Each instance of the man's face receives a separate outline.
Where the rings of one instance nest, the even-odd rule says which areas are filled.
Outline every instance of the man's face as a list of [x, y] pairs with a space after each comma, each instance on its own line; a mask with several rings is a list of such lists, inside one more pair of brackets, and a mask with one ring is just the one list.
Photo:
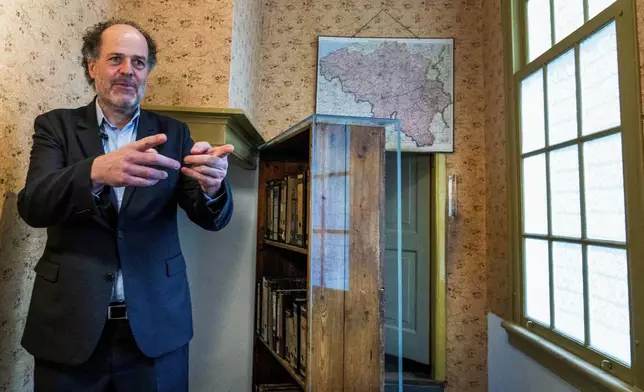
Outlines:
[[145, 92], [147, 76], [149, 71], [148, 64], [148, 47], [145, 37], [134, 27], [127, 25], [114, 25], [105, 30], [102, 35], [100, 51], [98, 59], [89, 61], [88, 66], [90, 75], [94, 80], [96, 92], [101, 103], [128, 112], [134, 111], [143, 98]]

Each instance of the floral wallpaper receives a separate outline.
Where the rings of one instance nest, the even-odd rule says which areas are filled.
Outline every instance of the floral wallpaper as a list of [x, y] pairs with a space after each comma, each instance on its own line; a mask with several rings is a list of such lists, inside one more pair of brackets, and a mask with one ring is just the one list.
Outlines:
[[109, 14], [105, 0], [70, 1], [66, 0], [46, 0], [37, 2], [20, 1], [0, 2], [0, 121], [0, 210], [0, 391], [23, 392], [32, 391], [32, 359], [20, 345], [34, 275], [32, 269], [41, 254], [46, 237], [45, 231], [30, 228], [19, 218], [16, 208], [16, 195], [23, 185], [28, 163], [34, 119], [37, 114], [58, 107], [76, 107], [89, 101], [94, 96], [84, 77], [79, 58], [82, 34], [85, 27], [105, 18]]
[[149, 77], [145, 103], [157, 105], [190, 106], [223, 108], [228, 107], [231, 56], [230, 52], [233, 23], [233, 0], [193, 0], [181, 1], [159, 0], [110, 0], [111, 16], [134, 19], [156, 39], [158, 48], [158, 64]]
[[[146, 102], [154, 104], [214, 107], [228, 107], [231, 60], [230, 52], [233, 21], [232, 0], [186, 1], [181, 2], [136, 0], [127, 2], [111, 0], [40, 0], [36, 3], [24, 0], [0, 3], [0, 130], [0, 242], [0, 392], [20, 392], [33, 390], [32, 379], [33, 359], [20, 345], [33, 279], [33, 267], [40, 256], [46, 240], [46, 230], [30, 228], [20, 219], [16, 210], [16, 195], [23, 186], [28, 163], [34, 119], [38, 114], [56, 108], [81, 106], [89, 102], [95, 94], [86, 81], [80, 62], [81, 37], [87, 27], [110, 17], [124, 17], [137, 21], [156, 38], [159, 49], [158, 66], [149, 77]], [[256, 90], [252, 83], [254, 69], [247, 69], [251, 82], [246, 82], [238, 92], [252, 105]], [[238, 14], [249, 20], [246, 25], [256, 23], [260, 16], [256, 13], [245, 16], [252, 9], [249, 5]], [[258, 33], [250, 34], [250, 52], [258, 50]], [[243, 89], [253, 89], [251, 94]]]
[[261, 0], [238, 0], [234, 2], [230, 73], [229, 100], [229, 107], [243, 109], [253, 121], [259, 92], [259, 67], [261, 44]]
[[[85, 28], [110, 16], [132, 17], [150, 30], [159, 45], [159, 64], [150, 77], [146, 101], [153, 104], [212, 107], [241, 107], [249, 112], [268, 139], [314, 111], [317, 46], [317, 35], [352, 35], [383, 8], [420, 37], [455, 37], [455, 112], [456, 130], [455, 153], [448, 155], [448, 173], [459, 175], [459, 217], [449, 223], [448, 267], [448, 358], [447, 379], [449, 391], [487, 391], [486, 358], [487, 350], [485, 313], [488, 309], [503, 317], [509, 303], [505, 174], [505, 150], [500, 0], [380, 0], [298, 0], [239, 0], [233, 7], [233, 0], [173, 1], [61, 0], [0, 2], [0, 158], [0, 245], [0, 391], [22, 392], [32, 390], [32, 359], [19, 345], [33, 279], [32, 270], [46, 239], [44, 230], [28, 228], [19, 218], [15, 207], [16, 195], [24, 183], [35, 115], [57, 107], [76, 107], [89, 101], [94, 94], [85, 81], [80, 64], [80, 38]], [[410, 33], [384, 13], [362, 29], [357, 36], [411, 37]], [[644, 0], [636, 0], [640, 42], [644, 40]], [[640, 45], [640, 63], [644, 65], [644, 46]]]
[[[261, 75], [262, 92], [258, 114], [259, 125], [266, 138], [270, 138], [312, 113], [315, 107], [317, 35], [351, 36], [383, 8], [419, 37], [455, 37], [455, 153], [448, 156], [448, 173], [459, 175], [459, 202], [460, 216], [449, 223], [447, 275], [448, 314], [447, 383], [449, 391], [487, 391], [486, 360], [487, 356], [486, 293], [486, 204], [481, 195], [485, 194], [485, 124], [486, 120], [483, 66], [483, 16], [480, 0], [428, 0], [374, 1], [366, 0], [338, 1], [328, 0], [295, 2], [291, 0], [264, 0]], [[358, 32], [357, 37], [413, 37], [413, 35], [384, 12]]]
[[486, 237], [487, 293], [489, 310], [501, 317], [505, 316], [510, 304], [509, 266], [507, 256], [508, 237], [506, 155], [505, 138], [505, 102], [501, 0], [489, 0], [482, 3], [484, 27], [483, 40], [483, 65], [485, 93], [485, 142], [486, 176]]

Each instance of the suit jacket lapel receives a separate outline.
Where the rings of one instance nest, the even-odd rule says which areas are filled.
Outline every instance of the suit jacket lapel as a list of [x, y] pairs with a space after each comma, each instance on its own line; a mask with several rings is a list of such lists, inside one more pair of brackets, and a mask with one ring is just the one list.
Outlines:
[[[78, 118], [77, 126], [77, 130], [76, 134], [81, 148], [84, 154], [87, 158], [104, 154], [104, 150], [96, 113], [96, 96], [90, 104], [86, 106], [83, 116]], [[116, 203], [112, 203], [111, 207], [105, 210], [101, 210], [101, 215], [96, 217], [95, 219], [109, 228], [111, 228], [116, 216]], [[110, 186], [109, 191], [113, 192]]]
[[77, 136], [84, 153], [86, 157], [96, 156], [104, 153], [96, 112], [96, 96], [94, 99], [86, 108], [84, 116], [79, 118], [78, 123], [78, 129]]
[[[137, 141], [149, 136], [159, 133], [151, 125], [147, 112], [142, 109], [140, 111], [136, 139]], [[119, 213], [123, 213], [129, 204], [135, 192], [137, 187], [127, 186], [125, 188], [122, 204]]]

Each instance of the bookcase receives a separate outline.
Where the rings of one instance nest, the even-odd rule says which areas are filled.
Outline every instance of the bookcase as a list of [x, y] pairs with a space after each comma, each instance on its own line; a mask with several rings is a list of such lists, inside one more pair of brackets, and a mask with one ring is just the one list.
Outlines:
[[255, 323], [253, 346], [253, 384], [255, 391], [362, 392], [384, 390], [383, 271], [384, 249], [385, 146], [387, 132], [398, 126], [398, 120], [320, 115], [312, 115], [259, 147], [258, 163], [258, 206]]

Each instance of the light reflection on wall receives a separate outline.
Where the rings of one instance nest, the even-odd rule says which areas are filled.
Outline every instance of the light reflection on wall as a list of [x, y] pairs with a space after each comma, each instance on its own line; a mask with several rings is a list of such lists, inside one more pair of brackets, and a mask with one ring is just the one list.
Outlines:
[[311, 283], [312, 287], [319, 287], [349, 291], [349, 238], [348, 233], [350, 225], [349, 186], [350, 165], [349, 152], [350, 129], [347, 125], [335, 124], [317, 124], [313, 133], [313, 152], [311, 166], [311, 210], [310, 257]]

